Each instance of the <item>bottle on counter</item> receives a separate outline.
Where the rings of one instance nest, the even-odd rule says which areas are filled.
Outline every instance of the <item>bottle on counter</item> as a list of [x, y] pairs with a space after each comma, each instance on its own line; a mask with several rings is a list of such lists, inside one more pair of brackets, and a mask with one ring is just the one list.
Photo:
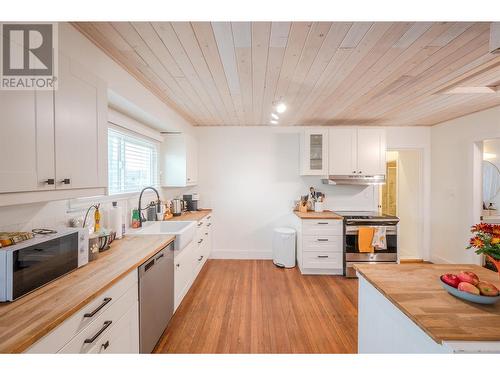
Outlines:
[[110, 229], [116, 233], [116, 237], [117, 239], [121, 238], [123, 234], [122, 233], [123, 229], [122, 228], [122, 211], [121, 207], [118, 206], [116, 201], [112, 203], [112, 208], [110, 209], [109, 216], [109, 229]]
[[131, 224], [132, 228], [139, 228], [140, 226], [140, 219], [139, 210], [136, 208], [135, 207], [132, 211], [132, 217]]
[[99, 204], [95, 206], [94, 217], [94, 232], [97, 233], [99, 232], [101, 228], [100, 226], [101, 214], [99, 208], [100, 208], [100, 204]]

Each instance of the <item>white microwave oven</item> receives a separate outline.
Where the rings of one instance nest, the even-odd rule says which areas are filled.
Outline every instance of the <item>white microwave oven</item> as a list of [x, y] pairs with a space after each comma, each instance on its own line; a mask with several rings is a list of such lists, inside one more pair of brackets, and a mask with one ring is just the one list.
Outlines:
[[55, 234], [38, 234], [33, 238], [11, 246], [0, 248], [0, 302], [12, 301], [84, 265], [88, 263], [88, 256], [89, 236], [88, 229], [78, 228], [59, 228]]

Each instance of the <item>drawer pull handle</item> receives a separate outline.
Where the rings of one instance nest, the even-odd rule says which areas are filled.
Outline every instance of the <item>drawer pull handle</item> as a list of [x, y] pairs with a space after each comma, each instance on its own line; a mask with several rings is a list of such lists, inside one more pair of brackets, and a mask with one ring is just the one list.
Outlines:
[[203, 258], [203, 256], [200, 256], [200, 258], [198, 258], [198, 261], [201, 261]]
[[203, 224], [203, 222], [199, 222], [197, 225], [197, 227], [201, 227]]
[[209, 233], [206, 233], [204, 234], [208, 236]]
[[318, 225], [328, 225], [328, 222], [317, 222]]
[[200, 239], [198, 242], [198, 244], [201, 244], [203, 241], [203, 239]]
[[85, 339], [84, 342], [86, 344], [92, 343], [108, 328], [112, 323], [112, 321], [105, 321], [102, 328], [91, 338], [89, 339]]
[[45, 184], [50, 185], [54, 185], [55, 183], [55, 179], [51, 178], [48, 179], [42, 182]]
[[101, 345], [104, 350], [106, 350], [108, 348], [110, 344], [109, 345], [109, 340], [108, 340], [103, 344]]
[[324, 242], [328, 242], [328, 239], [320, 238], [318, 239], [317, 240], [317, 241]]
[[207, 216], [208, 221], [210, 218], [211, 220], [211, 215], [209, 216]]
[[211, 223], [207, 223], [207, 227], [211, 226]]
[[321, 258], [328, 258], [328, 255], [319, 255], [316, 257]]
[[84, 317], [89, 318], [87, 317], [92, 317], [98, 312], [105, 306], [110, 302], [111, 302], [112, 298], [108, 297], [106, 298], [104, 298], [102, 304], [100, 305], [94, 310], [90, 313], [86, 313], [85, 312]]

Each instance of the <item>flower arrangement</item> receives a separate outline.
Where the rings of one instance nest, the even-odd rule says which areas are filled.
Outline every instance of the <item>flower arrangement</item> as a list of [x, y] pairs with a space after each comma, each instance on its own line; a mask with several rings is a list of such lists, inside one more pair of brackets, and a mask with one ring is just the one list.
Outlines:
[[496, 267], [500, 273], [500, 225], [481, 223], [472, 226], [471, 231], [474, 235], [470, 240], [468, 249], [474, 248], [476, 254], [484, 254]]

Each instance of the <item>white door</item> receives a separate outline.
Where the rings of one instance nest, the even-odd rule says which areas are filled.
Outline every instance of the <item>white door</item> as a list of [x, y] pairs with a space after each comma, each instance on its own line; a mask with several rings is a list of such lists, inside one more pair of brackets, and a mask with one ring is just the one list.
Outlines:
[[357, 174], [357, 153], [356, 130], [355, 128], [333, 128], [329, 130], [329, 159], [328, 163], [329, 167], [329, 175], [352, 175]]
[[370, 175], [385, 174], [385, 155], [386, 151], [385, 140], [385, 131], [382, 129], [358, 128], [357, 133], [357, 173], [361, 175]]
[[313, 175], [322, 176], [328, 174], [328, 130], [319, 129], [315, 130], [305, 130], [302, 139], [303, 143], [301, 147], [302, 152], [301, 159], [301, 175]]
[[32, 91], [0, 91], [0, 193], [45, 190], [53, 190], [55, 185], [51, 180], [55, 178], [54, 167], [54, 129], [53, 106], [53, 91], [41, 91], [36, 93]]
[[105, 141], [106, 132], [102, 130], [106, 125], [102, 123], [105, 119], [102, 113], [102, 84], [95, 76], [88, 72], [81, 66], [63, 55], [59, 57], [59, 68], [60, 72], [58, 88], [55, 92], [55, 102], [56, 188], [64, 189], [71, 188], [92, 188], [105, 186], [102, 176], [103, 172], [103, 161], [105, 150]]

